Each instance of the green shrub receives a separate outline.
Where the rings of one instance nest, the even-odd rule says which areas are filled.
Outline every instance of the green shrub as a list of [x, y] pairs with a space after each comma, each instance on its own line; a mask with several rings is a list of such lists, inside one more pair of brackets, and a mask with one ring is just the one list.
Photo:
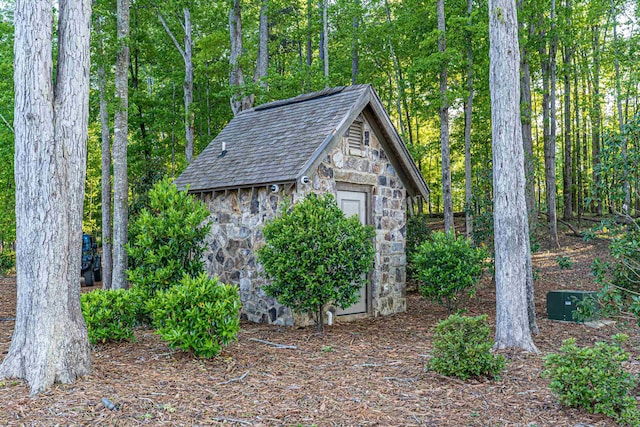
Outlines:
[[134, 336], [133, 330], [136, 320], [136, 316], [137, 304], [133, 301], [131, 291], [120, 289], [118, 290], [96, 290], [81, 295], [81, 307], [88, 331], [89, 342], [93, 344], [110, 341], [125, 341], [132, 340]]
[[564, 340], [559, 354], [550, 354], [546, 356], [544, 375], [551, 379], [550, 388], [558, 397], [562, 404], [573, 407], [581, 407], [592, 413], [601, 413], [614, 418], [620, 423], [634, 425], [640, 425], [640, 418], [632, 392], [637, 384], [637, 378], [623, 369], [622, 363], [628, 360], [629, 354], [621, 348], [621, 344], [628, 338], [624, 335], [614, 335], [612, 344], [597, 342], [593, 348], [581, 348], [576, 346], [575, 339]]
[[474, 317], [462, 316], [455, 314], [437, 324], [433, 340], [433, 358], [429, 361], [427, 368], [446, 376], [454, 376], [464, 380], [470, 377], [482, 377], [497, 378], [504, 368], [505, 361], [502, 355], [495, 355], [490, 352], [492, 345], [492, 340], [490, 336], [490, 330], [486, 323], [486, 315]]
[[15, 272], [16, 256], [15, 252], [8, 249], [4, 249], [3, 251], [0, 251], [0, 274], [9, 274]]
[[428, 225], [428, 216], [424, 214], [420, 214], [412, 217], [408, 218], [406, 226], [406, 256], [408, 261], [407, 268], [407, 277], [411, 279], [415, 279], [415, 270], [411, 262], [412, 257], [419, 245], [426, 241], [430, 238], [432, 232]]
[[170, 347], [193, 352], [196, 356], [209, 358], [218, 354], [223, 347], [235, 339], [240, 327], [239, 311], [241, 304], [237, 287], [233, 285], [219, 284], [217, 278], [209, 278], [204, 272], [194, 278], [185, 275], [179, 284], [166, 291], [159, 291], [148, 305], [153, 317], [153, 323], [163, 340], [167, 341]]
[[155, 184], [149, 194], [150, 204], [131, 223], [127, 248], [129, 259], [128, 279], [131, 284], [146, 289], [151, 296], [158, 290], [165, 290], [178, 283], [185, 273], [193, 277], [202, 271], [202, 255], [204, 251], [204, 240], [210, 229], [210, 224], [204, 222], [209, 213], [204, 203], [195, 199], [185, 191], [180, 191], [168, 180], [166, 179]]
[[571, 257], [565, 256], [559, 256], [555, 259], [560, 269], [571, 269], [573, 263], [570, 258]]
[[344, 309], [357, 302], [360, 289], [366, 281], [366, 273], [372, 266], [374, 259], [373, 239], [375, 232], [372, 226], [363, 226], [355, 215], [347, 219], [330, 194], [319, 196], [311, 194], [295, 205], [290, 210], [285, 206], [281, 216], [270, 221], [263, 227], [266, 244], [257, 251], [258, 258], [264, 269], [265, 275], [273, 281], [263, 287], [266, 294], [276, 298], [278, 302], [295, 310], [308, 311], [317, 315], [318, 330], [322, 331], [323, 321], [323, 307], [329, 302]]
[[468, 292], [470, 296], [473, 295], [475, 285], [481, 276], [486, 266], [487, 250], [480, 247], [472, 247], [470, 241], [463, 236], [456, 238], [451, 233], [435, 232], [430, 240], [423, 243], [418, 247], [411, 260], [416, 272], [416, 276], [419, 281], [419, 290], [424, 297], [446, 307], [451, 313], [457, 305], [458, 299], [463, 292]]

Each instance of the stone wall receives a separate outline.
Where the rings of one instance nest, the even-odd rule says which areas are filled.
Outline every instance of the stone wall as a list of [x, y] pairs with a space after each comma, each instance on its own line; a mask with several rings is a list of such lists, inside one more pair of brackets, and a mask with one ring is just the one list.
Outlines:
[[[265, 294], [261, 287], [265, 282], [254, 252], [263, 242], [262, 228], [267, 221], [275, 216], [284, 198], [295, 201], [310, 192], [336, 194], [341, 187], [354, 184], [370, 193], [369, 220], [376, 230], [376, 254], [374, 270], [371, 275], [371, 315], [376, 316], [406, 311], [405, 281], [406, 277], [405, 235], [406, 213], [406, 194], [404, 186], [374, 134], [365, 121], [363, 130], [370, 132], [369, 145], [354, 154], [346, 142], [346, 138], [330, 152], [310, 176], [311, 183], [307, 185], [298, 184], [289, 195], [281, 189], [276, 194], [266, 187], [225, 191], [207, 194], [203, 197], [211, 213], [212, 227], [206, 242], [208, 246], [205, 256], [205, 267], [210, 275], [218, 275], [223, 282], [238, 284], [243, 305], [242, 316], [249, 321], [290, 325], [294, 323], [293, 312]], [[305, 323], [305, 316], [295, 316], [295, 323]]]

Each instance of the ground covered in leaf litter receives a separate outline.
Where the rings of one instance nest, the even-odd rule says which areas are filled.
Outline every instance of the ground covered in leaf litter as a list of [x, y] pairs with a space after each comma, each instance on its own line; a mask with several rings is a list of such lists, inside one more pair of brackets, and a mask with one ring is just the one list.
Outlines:
[[[608, 243], [602, 240], [586, 243], [576, 237], [563, 236], [561, 250], [553, 252], [542, 251], [534, 255], [534, 268], [538, 272], [536, 302], [540, 334], [534, 338], [541, 354], [505, 353], [509, 361], [501, 381], [469, 380], [465, 382], [425, 371], [424, 366], [430, 351], [434, 324], [448, 315], [442, 308], [425, 302], [415, 293], [408, 294], [408, 313], [329, 326], [323, 336], [316, 335], [314, 328], [301, 329], [243, 323], [238, 339], [214, 359], [204, 360], [170, 350], [151, 330], [137, 330], [134, 343], [99, 345], [92, 350], [93, 369], [92, 374], [69, 385], [58, 385], [36, 397], [30, 397], [28, 388], [22, 381], [6, 380], [0, 382], [0, 426], [71, 426], [90, 425], [113, 426], [207, 426], [214, 425], [243, 426], [615, 426], [614, 422], [602, 416], [560, 406], [548, 388], [548, 380], [541, 377], [544, 355], [559, 348], [563, 339], [575, 337], [580, 345], [590, 345], [620, 331], [620, 325], [593, 329], [583, 325], [550, 321], [546, 318], [545, 295], [551, 289], [595, 289], [589, 266], [596, 256], [606, 257]], [[10, 320], [15, 314], [15, 278], [5, 277], [0, 280], [0, 352], [3, 358], [9, 347], [14, 322]], [[489, 314], [489, 322], [494, 322], [494, 290], [490, 279], [485, 278], [477, 296], [466, 304], [469, 315]], [[631, 337], [628, 347], [633, 356], [628, 368], [635, 372], [640, 371], [640, 332], [635, 327], [625, 330]], [[569, 257], [573, 268], [561, 271], [557, 261], [558, 256]], [[108, 409], [103, 402], [103, 397], [114, 403], [115, 409]], [[284, 345], [279, 349], [260, 340]]]

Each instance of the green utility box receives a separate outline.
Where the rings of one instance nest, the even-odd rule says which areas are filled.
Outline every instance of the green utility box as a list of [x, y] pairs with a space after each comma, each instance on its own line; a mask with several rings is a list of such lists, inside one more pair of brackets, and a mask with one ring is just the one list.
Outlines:
[[[596, 298], [596, 292], [590, 291], [568, 290], [559, 290], [555, 291], [551, 291], [547, 293], [546, 305], [548, 318], [552, 320], [569, 321], [575, 321], [573, 315], [577, 308], [577, 303], [591, 297]], [[589, 321], [595, 319], [583, 319]]]

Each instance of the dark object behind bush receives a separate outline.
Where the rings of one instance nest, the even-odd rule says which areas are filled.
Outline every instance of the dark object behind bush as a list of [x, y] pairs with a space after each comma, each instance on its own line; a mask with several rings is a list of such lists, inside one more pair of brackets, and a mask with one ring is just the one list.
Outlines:
[[490, 330], [486, 323], [486, 315], [474, 317], [462, 316], [455, 314], [437, 324], [433, 340], [434, 350], [432, 354], [433, 358], [428, 363], [427, 368], [446, 376], [454, 376], [464, 380], [470, 377], [482, 377], [497, 378], [504, 368], [505, 364], [504, 358], [500, 355], [495, 355], [490, 352], [492, 345], [492, 340], [490, 336]]

